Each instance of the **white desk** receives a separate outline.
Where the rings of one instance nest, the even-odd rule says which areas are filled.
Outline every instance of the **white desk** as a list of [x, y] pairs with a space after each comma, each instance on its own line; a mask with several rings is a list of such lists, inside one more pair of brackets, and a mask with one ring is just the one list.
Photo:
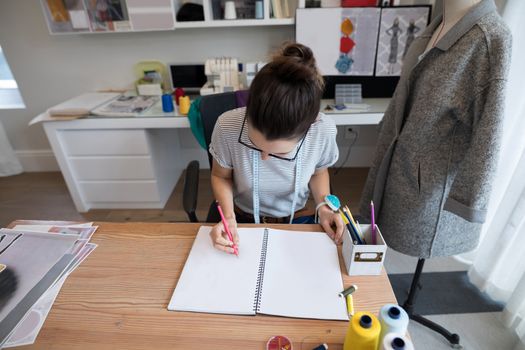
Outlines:
[[[188, 162], [194, 159], [200, 160], [202, 165], [207, 165], [206, 151], [198, 148], [196, 141], [191, 139], [188, 118], [172, 113], [163, 113], [160, 104], [155, 106], [139, 117], [119, 118], [91, 117], [66, 121], [50, 121], [45, 113], [35, 117], [31, 123], [43, 122], [45, 131], [78, 212], [85, 212], [91, 209], [132, 209], [163, 208], [182, 172]], [[337, 125], [375, 125], [380, 121], [390, 99], [365, 99], [364, 103], [371, 104], [371, 109], [365, 113], [331, 114]], [[185, 147], [187, 143], [193, 143], [192, 148]], [[322, 111], [328, 102], [323, 100]]]

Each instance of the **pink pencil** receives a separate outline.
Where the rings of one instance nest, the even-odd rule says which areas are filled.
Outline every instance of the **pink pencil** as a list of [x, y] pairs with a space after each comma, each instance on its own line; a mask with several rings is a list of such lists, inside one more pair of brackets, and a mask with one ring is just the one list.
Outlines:
[[[216, 203], [219, 213], [221, 217], [222, 222], [228, 236], [229, 240], [233, 243], [233, 237], [230, 231], [226, 220], [221, 207], [218, 202], [217, 200]], [[233, 244], [232, 248], [234, 249], [234, 254], [238, 256], [238, 249], [236, 244]]]
[[372, 200], [370, 205], [371, 211], [371, 221], [372, 229], [371, 227], [372, 240], [372, 244], [376, 245], [376, 229], [375, 220], [374, 205]]

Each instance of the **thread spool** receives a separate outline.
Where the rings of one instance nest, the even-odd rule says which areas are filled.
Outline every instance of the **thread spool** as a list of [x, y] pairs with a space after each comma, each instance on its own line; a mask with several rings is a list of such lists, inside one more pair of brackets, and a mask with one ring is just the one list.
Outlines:
[[403, 334], [389, 333], [384, 336], [381, 346], [380, 350], [414, 350], [414, 347], [411, 341]]
[[189, 96], [181, 96], [179, 99], [179, 113], [182, 115], [187, 115], [189, 111], [190, 107], [190, 101]]
[[162, 108], [163, 112], [172, 112], [174, 111], [173, 98], [171, 94], [167, 93], [162, 95]]
[[344, 350], [377, 350], [379, 342], [379, 337], [381, 329], [380, 322], [373, 314], [366, 312], [358, 312], [352, 317], [344, 342]]
[[406, 334], [409, 321], [409, 317], [407, 313], [400, 306], [393, 304], [385, 304], [381, 309], [379, 313], [379, 320], [381, 325], [380, 344], [387, 333], [391, 333], [402, 334], [402, 335]]
[[179, 87], [178, 88], [177, 87], [173, 93], [173, 97], [174, 95], [175, 102], [178, 107], [179, 103], [179, 99], [180, 97], [185, 95], [185, 90]]

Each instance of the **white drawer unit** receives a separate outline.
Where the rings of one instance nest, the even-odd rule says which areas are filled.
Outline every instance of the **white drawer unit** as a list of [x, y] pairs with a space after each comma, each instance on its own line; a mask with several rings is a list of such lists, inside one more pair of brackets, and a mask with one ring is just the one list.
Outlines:
[[127, 155], [148, 155], [150, 150], [147, 139], [146, 130], [97, 130], [66, 130], [61, 132], [60, 137], [61, 141], [68, 156], [95, 156], [100, 155], [104, 156]]
[[104, 119], [98, 120], [83, 119], [75, 121], [44, 123], [45, 130], [78, 211], [83, 212], [93, 209], [106, 209], [163, 208], [181, 174], [182, 170], [190, 159], [195, 159], [192, 153], [186, 154], [180, 147], [179, 128], [135, 128], [132, 119]]
[[155, 172], [153, 168], [153, 163], [152, 156], [114, 156], [104, 157], [100, 156], [72, 157], [68, 157], [73, 172], [76, 179], [80, 181], [93, 180], [155, 180]]
[[[79, 182], [81, 192], [86, 201], [93, 203], [102, 202], [120, 203], [124, 202], [149, 203], [155, 203], [161, 200], [160, 194], [157, 185], [156, 181], [130, 181], [124, 182], [120, 181], [108, 182], [95, 182], [91, 181], [85, 182]], [[99, 206], [95, 204], [94, 207]]]

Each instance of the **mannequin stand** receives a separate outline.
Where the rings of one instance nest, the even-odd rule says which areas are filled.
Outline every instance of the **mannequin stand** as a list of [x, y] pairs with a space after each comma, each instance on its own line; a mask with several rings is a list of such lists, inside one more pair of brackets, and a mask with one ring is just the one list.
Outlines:
[[458, 349], [462, 349], [462, 347], [459, 342], [460, 342], [460, 338], [458, 334], [453, 334], [443, 327], [414, 312], [414, 305], [418, 289], [421, 288], [419, 282], [425, 261], [425, 259], [419, 259], [417, 265], [412, 281], [408, 297], [403, 306], [403, 307], [411, 319], [444, 336], [449, 342], [453, 348]]

